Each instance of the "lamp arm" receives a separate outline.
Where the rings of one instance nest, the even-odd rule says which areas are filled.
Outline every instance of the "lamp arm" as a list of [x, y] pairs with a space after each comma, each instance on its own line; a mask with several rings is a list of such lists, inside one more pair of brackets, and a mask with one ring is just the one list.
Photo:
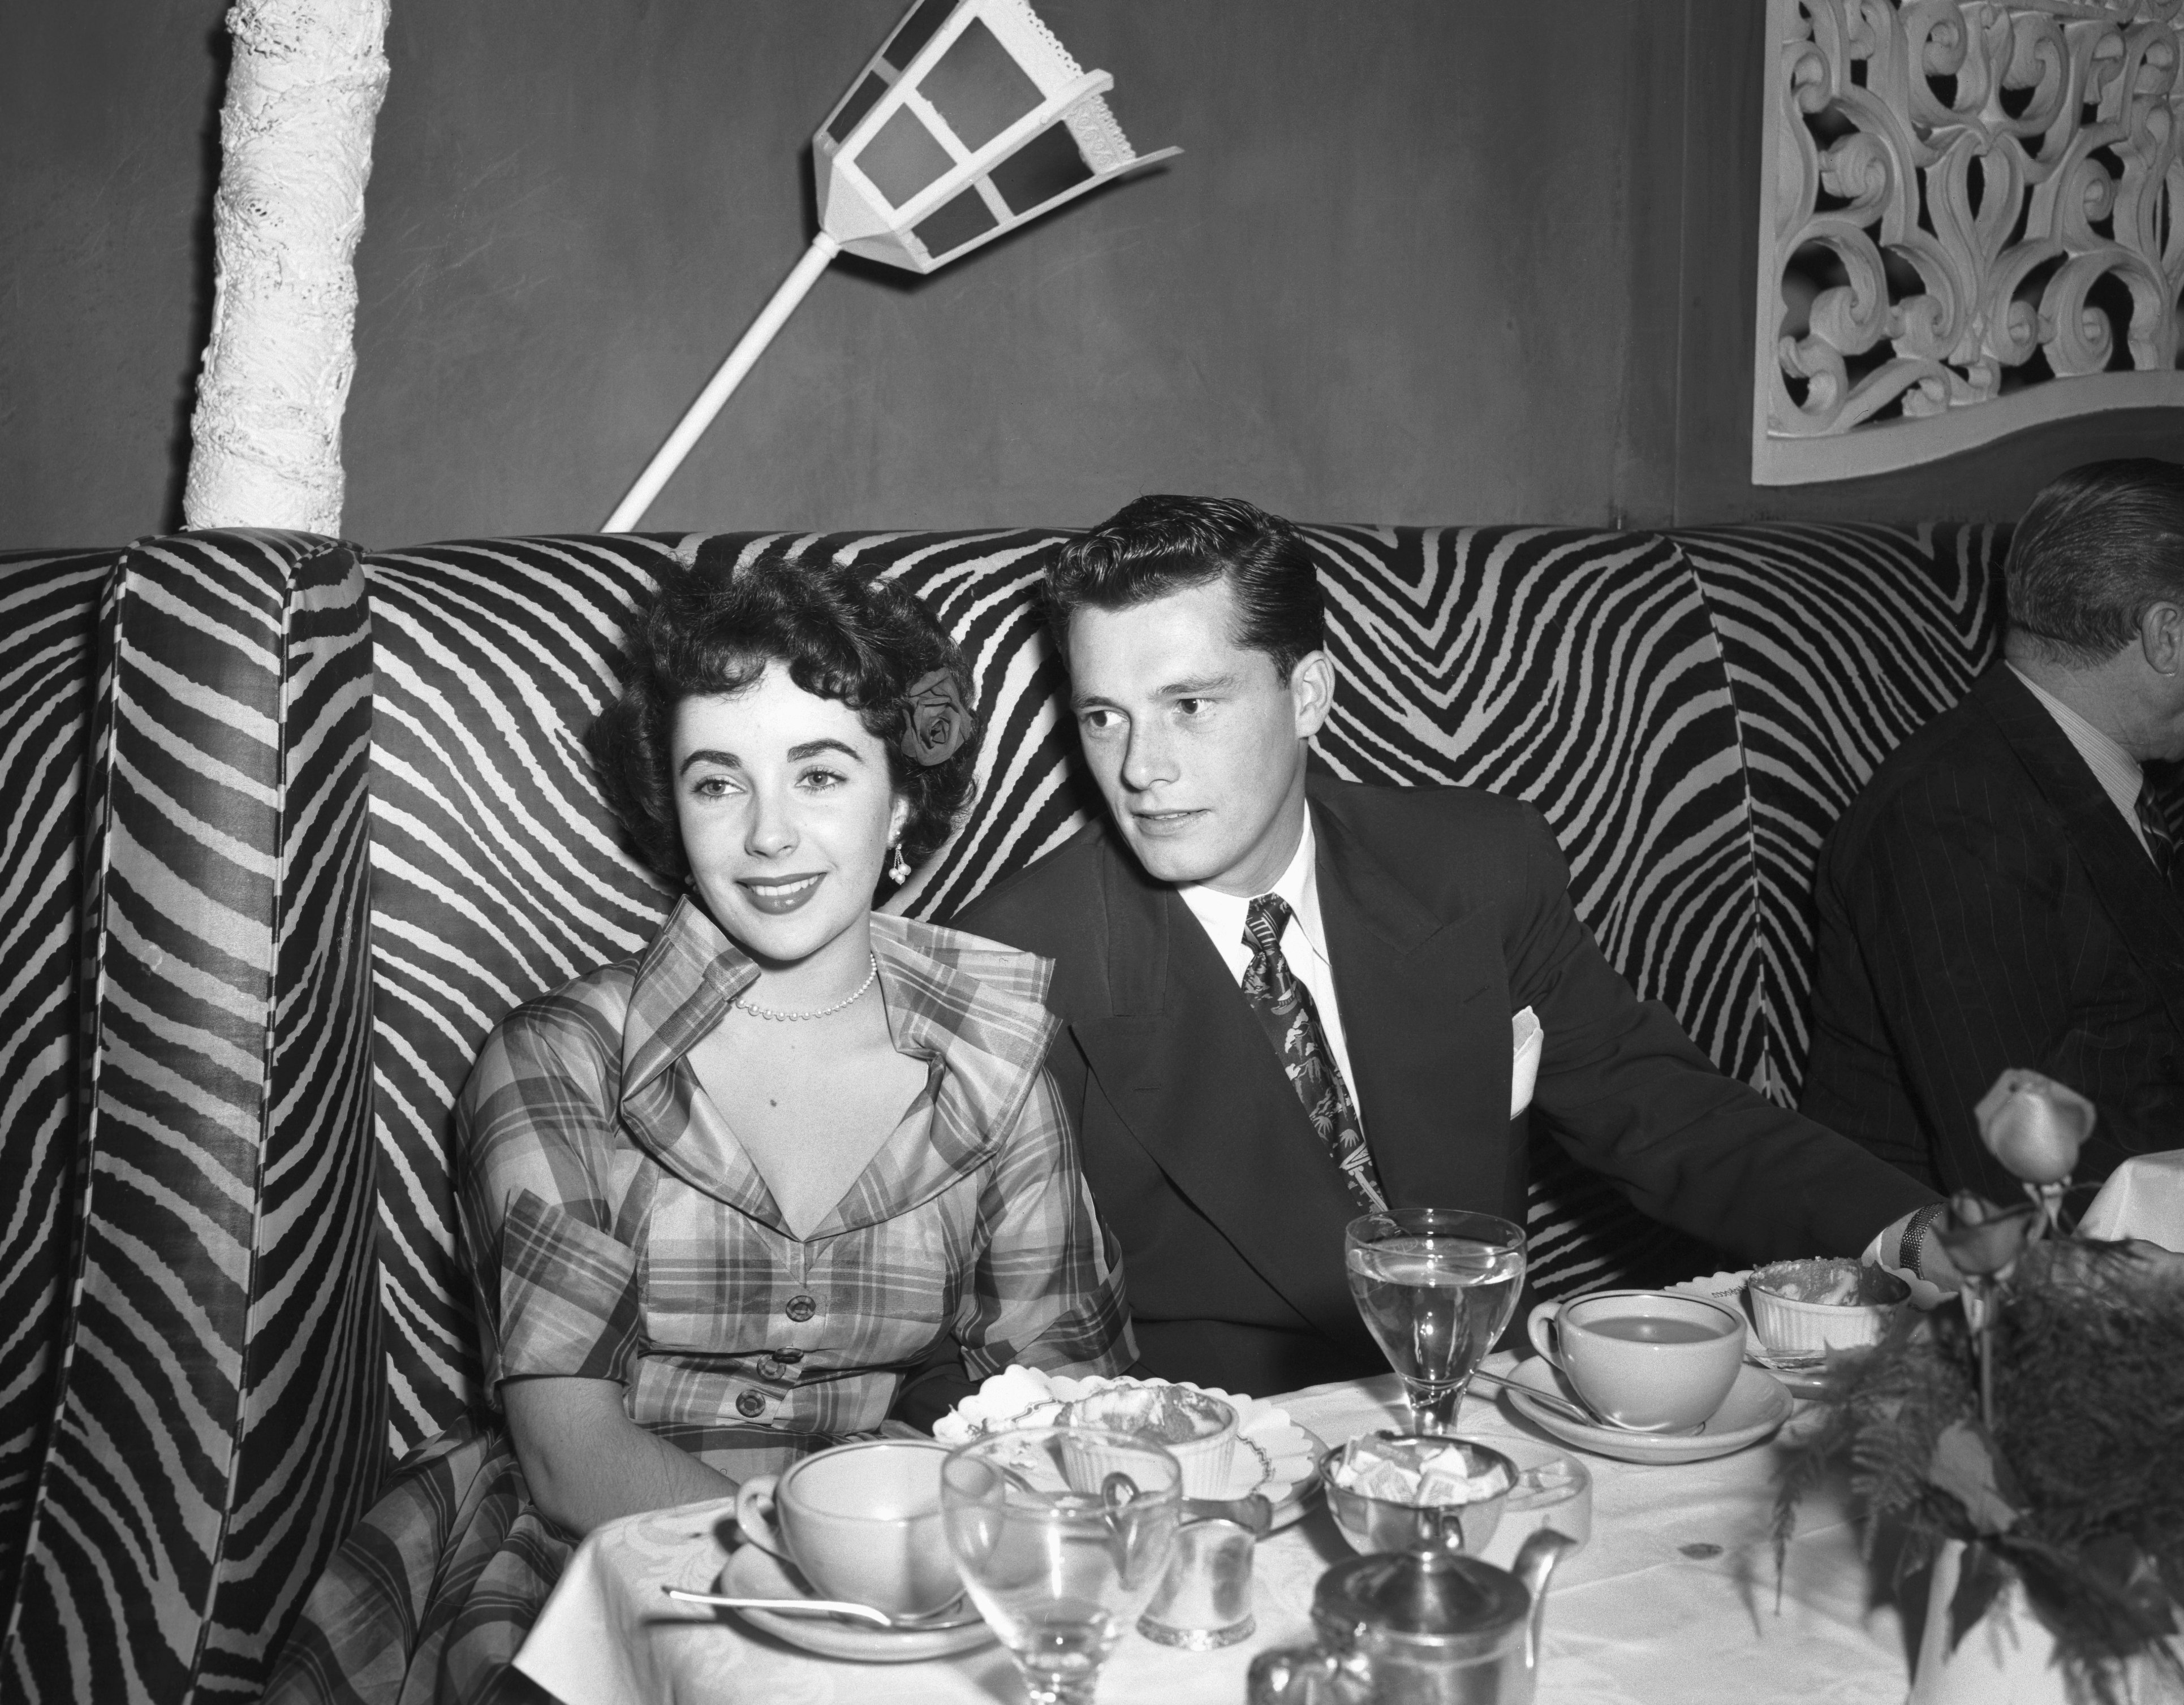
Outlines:
[[837, 253], [840, 245], [822, 230], [693, 403], [604, 523], [603, 531], [622, 532], [635, 527], [776, 335]]

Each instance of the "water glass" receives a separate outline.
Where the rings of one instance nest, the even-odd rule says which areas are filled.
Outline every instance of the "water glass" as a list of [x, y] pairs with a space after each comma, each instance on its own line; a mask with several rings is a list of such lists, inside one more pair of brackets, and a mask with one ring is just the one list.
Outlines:
[[953, 1451], [942, 1469], [942, 1510], [949, 1543], [972, 1602], [1017, 1659], [1033, 1705], [1090, 1705], [1100, 1667], [1161, 1584], [1173, 1547], [1180, 1508], [1181, 1469], [1162, 1446], [1126, 1433], [1061, 1425], [1006, 1431], [973, 1441]]
[[1346, 1230], [1346, 1269], [1351, 1294], [1362, 1319], [1405, 1385], [1415, 1432], [1453, 1433], [1457, 1410], [1472, 1374], [1507, 1325], [1514, 1312], [1526, 1269], [1526, 1240], [1521, 1227], [1496, 1216], [1457, 1210], [1396, 1208], [1352, 1220]]

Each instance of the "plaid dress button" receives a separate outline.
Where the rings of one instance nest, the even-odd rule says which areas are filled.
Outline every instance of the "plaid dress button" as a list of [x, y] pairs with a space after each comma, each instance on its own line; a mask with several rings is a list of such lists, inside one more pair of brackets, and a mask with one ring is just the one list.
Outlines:
[[789, 1299], [784, 1311], [789, 1319], [799, 1324], [811, 1320], [817, 1311], [815, 1299], [807, 1295], [799, 1295]]

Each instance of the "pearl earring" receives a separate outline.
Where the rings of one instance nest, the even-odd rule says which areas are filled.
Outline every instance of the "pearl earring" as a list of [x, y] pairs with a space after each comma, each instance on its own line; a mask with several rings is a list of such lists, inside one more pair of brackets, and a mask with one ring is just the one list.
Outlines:
[[888, 873], [891, 880], [900, 886], [907, 880], [912, 871], [899, 841], [893, 845], [894, 858]]

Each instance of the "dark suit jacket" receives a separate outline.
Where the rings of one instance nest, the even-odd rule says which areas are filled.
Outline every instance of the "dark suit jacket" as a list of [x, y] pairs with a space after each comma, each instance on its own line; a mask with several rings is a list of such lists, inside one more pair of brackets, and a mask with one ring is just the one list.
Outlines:
[[1972, 1108], [2003, 1069], [2036, 1069], [2092, 1098], [2099, 1121], [2075, 1177], [2101, 1179], [2126, 1154], [2184, 1144], [2184, 897], [2162, 880], [2116, 808], [2048, 713], [2005, 665], [1995, 664], [1961, 702], [1918, 731], [1886, 760], [1824, 845], [1819, 865], [1813, 1046], [1802, 1104], [1807, 1112], [1942, 1189], [1974, 1188], [1999, 1202], [2015, 1199], [2019, 1186], [1980, 1145]]
[[[1749, 1258], [1858, 1252], [1882, 1226], [1931, 1197], [1907, 1176], [1718, 1072], [1658, 1004], [1637, 1001], [1570, 909], [1565, 864], [1546, 825], [1529, 807], [1479, 791], [1367, 786], [1312, 777], [1319, 897], [1366, 1135], [1391, 1201], [1489, 1211], [1524, 1223], [1527, 1129], [1533, 1119], [1646, 1212]], [[1051, 999], [1067, 1024], [1050, 1057], [1101, 1213], [1120, 1242], [1143, 1364], [1156, 1374], [1257, 1393], [1386, 1370], [1347, 1294], [1342, 1230], [1357, 1211], [1225, 965], [1179, 897], [1147, 878], [1129, 852], [1097, 823], [966, 910], [959, 925], [1056, 960]], [[1510, 1119], [1511, 1014], [1529, 1004], [1545, 1028], [1545, 1048], [1533, 1108]]]

